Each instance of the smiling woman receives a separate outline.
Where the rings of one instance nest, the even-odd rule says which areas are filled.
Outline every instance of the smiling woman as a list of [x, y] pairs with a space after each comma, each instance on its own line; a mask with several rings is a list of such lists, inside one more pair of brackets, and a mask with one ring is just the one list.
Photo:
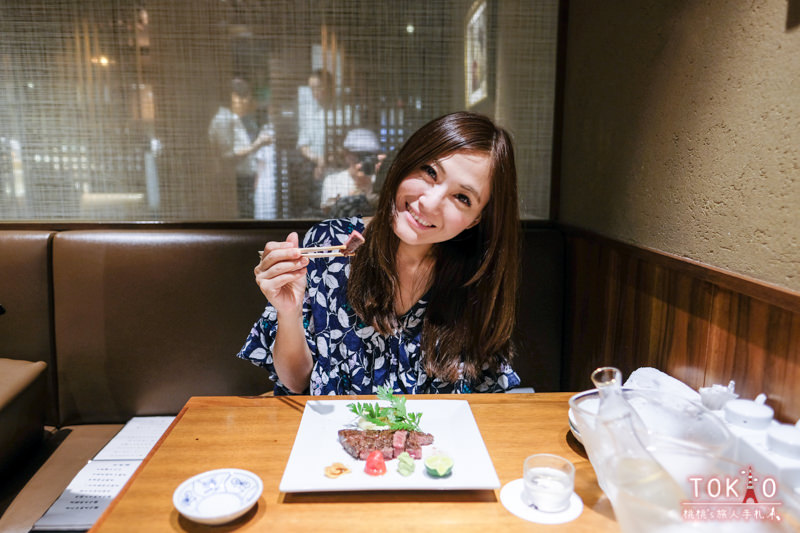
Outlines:
[[270, 369], [276, 393], [349, 394], [375, 394], [380, 386], [398, 393], [464, 392], [504, 391], [519, 384], [519, 378], [509, 365], [513, 352], [510, 339], [514, 320], [518, 262], [517, 238], [519, 222], [517, 210], [516, 177], [513, 149], [508, 134], [484, 116], [461, 111], [432, 120], [410, 137], [390, 166], [374, 218], [366, 225], [360, 217], [326, 221], [309, 230], [303, 247], [343, 241], [352, 231], [363, 231], [366, 242], [352, 258], [310, 259], [301, 257], [296, 233], [282, 243], [267, 242], [261, 263], [255, 269], [256, 281], [269, 302], [261, 319], [256, 324], [238, 356]]
[[394, 228], [403, 243], [408, 246], [421, 245], [423, 255], [433, 242], [447, 240], [478, 223], [482, 210], [489, 198], [490, 184], [489, 174], [491, 161], [485, 153], [456, 152], [425, 165], [402, 181], [398, 189], [395, 204], [398, 214]]
[[[433, 374], [452, 381], [462, 374], [474, 376], [499, 353], [502, 361], [510, 356], [509, 338], [513, 325], [517, 269], [517, 240], [518, 216], [515, 163], [512, 143], [506, 132], [482, 116], [470, 113], [454, 113], [430, 122], [415, 133], [402, 148], [389, 169], [375, 219], [368, 229], [366, 250], [353, 263], [353, 281], [348, 294], [355, 309], [384, 333], [392, 330], [397, 298], [406, 305], [427, 292], [430, 300], [423, 346], [429, 354], [424, 365]], [[381, 270], [394, 274], [385, 277]]]

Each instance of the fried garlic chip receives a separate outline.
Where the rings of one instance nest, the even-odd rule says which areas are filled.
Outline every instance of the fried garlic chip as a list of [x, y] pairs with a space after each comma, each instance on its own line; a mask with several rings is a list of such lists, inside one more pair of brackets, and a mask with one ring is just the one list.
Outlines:
[[344, 474], [350, 473], [351, 471], [348, 467], [341, 463], [335, 461], [332, 465], [325, 467], [325, 475], [330, 478], [336, 478]]

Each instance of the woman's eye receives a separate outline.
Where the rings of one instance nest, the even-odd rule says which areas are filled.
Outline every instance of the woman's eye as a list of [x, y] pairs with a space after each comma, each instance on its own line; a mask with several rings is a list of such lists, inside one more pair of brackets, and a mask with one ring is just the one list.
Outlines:
[[437, 178], [437, 174], [435, 169], [432, 166], [428, 165], [424, 165], [420, 168], [433, 179], [435, 180]]
[[464, 204], [465, 206], [469, 207], [472, 205], [471, 201], [469, 197], [463, 194], [456, 194], [456, 199], [460, 202]]

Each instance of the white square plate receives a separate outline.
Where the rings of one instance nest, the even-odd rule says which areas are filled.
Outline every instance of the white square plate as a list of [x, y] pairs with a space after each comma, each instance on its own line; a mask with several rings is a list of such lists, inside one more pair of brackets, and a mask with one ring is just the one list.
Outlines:
[[[406, 478], [397, 472], [397, 459], [387, 461], [387, 474], [380, 476], [371, 476], [364, 472], [365, 462], [355, 459], [344, 450], [338, 440], [338, 430], [353, 427], [357, 419], [347, 406], [355, 401], [347, 400], [312, 400], [307, 402], [290, 456], [280, 484], [280, 490], [284, 492], [318, 492], [372, 490], [442, 490], [495, 489], [500, 487], [500, 482], [467, 401], [461, 400], [412, 400], [407, 400], [407, 411], [423, 413], [420, 423], [421, 430], [434, 436], [434, 444], [422, 447], [422, 460], [415, 461], [415, 471]], [[452, 474], [443, 478], [434, 478], [425, 473], [424, 459], [437, 451], [448, 454], [455, 461]], [[352, 472], [333, 479], [324, 476], [324, 468], [335, 462], [344, 463]]]

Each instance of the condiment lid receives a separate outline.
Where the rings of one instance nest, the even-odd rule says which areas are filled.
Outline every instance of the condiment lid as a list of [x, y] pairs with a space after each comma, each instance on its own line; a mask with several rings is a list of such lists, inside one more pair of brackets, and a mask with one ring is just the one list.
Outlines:
[[727, 402], [724, 407], [727, 421], [739, 425], [756, 429], [762, 429], [766, 427], [772, 419], [775, 411], [770, 407], [757, 401], [742, 399], [735, 399]]
[[796, 458], [800, 458], [800, 429], [792, 425], [784, 424], [779, 424], [769, 428], [767, 436], [768, 447], [775, 452], [785, 456]]

